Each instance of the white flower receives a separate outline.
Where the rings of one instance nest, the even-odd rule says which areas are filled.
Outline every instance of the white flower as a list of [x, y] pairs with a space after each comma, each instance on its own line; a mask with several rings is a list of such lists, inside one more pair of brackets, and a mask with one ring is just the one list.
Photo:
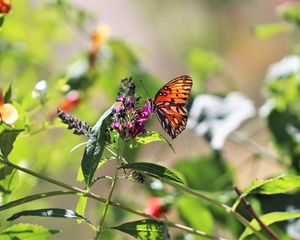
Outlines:
[[35, 84], [34, 91], [32, 93], [32, 97], [42, 99], [46, 96], [48, 90], [48, 86], [46, 80], [41, 80]]
[[255, 107], [252, 101], [238, 92], [232, 92], [223, 98], [219, 96], [206, 94], [198, 95], [193, 102], [192, 106], [189, 113], [188, 128], [194, 129], [197, 134], [205, 137], [210, 143], [213, 149], [220, 150], [223, 146], [227, 137], [228, 137], [230, 133], [237, 129], [243, 121], [255, 115]]
[[288, 76], [294, 74], [299, 74], [300, 72], [300, 57], [297, 55], [291, 55], [283, 58], [279, 61], [270, 65], [267, 71], [266, 78], [268, 81], [277, 80]]

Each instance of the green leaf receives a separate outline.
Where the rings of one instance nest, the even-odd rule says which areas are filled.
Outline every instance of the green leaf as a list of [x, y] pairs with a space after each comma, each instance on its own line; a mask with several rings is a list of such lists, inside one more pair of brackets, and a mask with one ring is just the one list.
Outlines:
[[141, 220], [125, 223], [112, 228], [110, 229], [115, 229], [121, 231], [130, 235], [136, 238], [136, 239], [145, 240], [163, 240], [167, 239], [167, 234], [164, 228], [164, 227], [163, 223], [155, 220], [145, 219], [146, 220]]
[[[175, 164], [174, 169], [179, 172], [183, 175], [187, 185], [193, 189], [209, 191], [210, 192], [228, 189], [232, 189], [233, 178], [231, 169], [226, 165], [226, 161], [217, 158], [213, 156], [202, 156], [192, 159], [182, 159]], [[205, 171], [202, 170], [205, 169]]]
[[84, 152], [81, 163], [81, 167], [82, 171], [87, 187], [90, 187], [96, 170], [99, 163], [105, 147], [107, 137], [106, 136], [106, 123], [108, 120], [114, 106], [113, 106], [104, 113], [93, 127], [91, 131], [90, 138], [87, 143]]
[[14, 214], [6, 220], [8, 221], [12, 221], [22, 216], [31, 216], [50, 217], [67, 218], [76, 219], [80, 219], [90, 223], [90, 221], [81, 215], [73, 211], [68, 209], [53, 208], [50, 208], [46, 209], [42, 209], [32, 210], [22, 211]]
[[192, 48], [188, 53], [187, 59], [189, 68], [190, 68], [191, 75], [193, 78], [198, 80], [194, 82], [194, 89], [198, 89], [199, 90], [203, 89], [203, 84], [204, 80], [208, 78], [208, 77], [221, 72], [225, 69], [225, 64], [223, 60], [215, 53], [214, 52], [205, 50], [201, 48]]
[[[80, 195], [77, 203], [76, 209], [76, 213], [81, 214], [79, 215], [84, 215], [85, 213], [85, 212], [87, 201], [88, 198], [84, 196]], [[78, 220], [77, 218], [77, 223], [81, 223], [82, 221], [83, 220], [79, 218]]]
[[6, 157], [9, 155], [13, 148], [13, 145], [16, 139], [16, 137], [25, 129], [4, 129], [2, 132], [0, 128], [0, 149], [3, 156]]
[[152, 142], [159, 141], [163, 142], [169, 145], [169, 146], [175, 153], [175, 151], [173, 147], [169, 141], [164, 136], [157, 132], [147, 132], [146, 134], [138, 136], [131, 142], [129, 146], [132, 148], [134, 147], [138, 147], [140, 145], [144, 145]]
[[5, 204], [7, 200], [9, 195], [11, 194], [16, 187], [18, 183], [18, 171], [11, 167], [7, 166], [2, 166], [0, 169], [0, 195], [2, 198], [2, 200]]
[[[270, 213], [260, 216], [260, 218], [264, 224], [269, 225], [273, 224], [274, 223], [282, 221], [285, 221], [289, 219], [298, 218], [300, 217], [300, 212], [274, 212]], [[250, 228], [246, 228], [242, 234], [239, 239], [241, 240], [252, 234], [253, 234], [253, 232]], [[261, 228], [258, 222], [255, 219], [250, 222], [250, 223], [257, 231], [261, 230]]]
[[11, 81], [9, 85], [9, 87], [5, 93], [4, 98], [4, 102], [7, 103], [11, 103], [12, 89], [12, 85], [13, 81]]
[[185, 197], [181, 197], [178, 203], [178, 209], [180, 216], [188, 226], [189, 226], [196, 229], [202, 229], [200, 230], [207, 233], [211, 233], [213, 232], [214, 222], [213, 218], [211, 214], [208, 210], [207, 207], [201, 205], [198, 200], [192, 197], [188, 196], [183, 196]]
[[282, 175], [265, 180], [262, 181], [258, 180], [253, 181], [250, 186], [246, 188], [243, 192], [243, 196], [245, 196], [250, 193], [257, 193], [270, 195], [273, 194], [285, 193], [296, 189], [300, 187], [300, 177], [295, 175], [287, 174], [282, 174]]
[[42, 240], [47, 239], [53, 235], [60, 232], [61, 231], [55, 230], [50, 230], [44, 227], [37, 225], [29, 224], [25, 224], [19, 223], [21, 224], [16, 224], [6, 229], [2, 232], [0, 236], [0, 240]]
[[80, 167], [77, 174], [77, 180], [78, 182], [82, 182], [84, 180], [84, 176], [82, 170], [82, 168]]
[[281, 5], [281, 7], [279, 9], [279, 13], [281, 17], [287, 21], [295, 24], [298, 26], [300, 26], [300, 5], [296, 3], [289, 3], [291, 4], [287, 4]]
[[12, 201], [0, 206], [0, 211], [1, 211], [21, 205], [32, 201], [37, 200], [48, 197], [60, 195], [72, 194], [76, 194], [76, 192], [70, 191], [55, 191], [51, 192], [46, 192], [32, 195]]
[[5, 18], [3, 14], [0, 14], [0, 31], [4, 23]]
[[[81, 182], [85, 179], [84, 178], [81, 167], [80, 167], [77, 174], [77, 181]], [[104, 157], [102, 157], [97, 167], [97, 169], [101, 168], [108, 160], [109, 162], [109, 159]]]
[[255, 27], [253, 32], [256, 37], [259, 38], [268, 38], [276, 35], [282, 33], [286, 32], [289, 30], [289, 26], [287, 23], [283, 23], [281, 22], [279, 23], [275, 23], [259, 25]]
[[166, 180], [174, 181], [176, 182], [183, 183], [183, 182], [176, 174], [165, 167], [160, 165], [155, 164], [146, 162], [138, 162], [136, 163], [130, 163], [123, 166], [121, 167], [123, 168], [127, 168], [136, 170], [141, 172], [147, 175]]

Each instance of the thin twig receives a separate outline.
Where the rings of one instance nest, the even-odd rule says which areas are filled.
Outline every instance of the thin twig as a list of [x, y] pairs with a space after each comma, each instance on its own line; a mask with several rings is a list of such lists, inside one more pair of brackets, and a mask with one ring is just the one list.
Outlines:
[[216, 206], [223, 209], [223, 210], [232, 215], [241, 223], [246, 227], [250, 228], [259, 239], [265, 239], [265, 237], [252, 226], [243, 216], [227, 205], [220, 202], [219, 201], [204, 195], [198, 191], [196, 191], [185, 186], [176, 183], [172, 181], [160, 179], [156, 178], [167, 184], [177, 189], [187, 193], [207, 202]]
[[112, 196], [113, 193], [116, 185], [118, 174], [118, 165], [121, 158], [122, 160], [123, 150], [124, 150], [120, 143], [123, 140], [119, 139], [118, 140], [118, 146], [116, 160], [114, 176], [113, 175], [111, 186], [110, 188], [108, 197], [107, 197], [105, 205], [102, 216], [100, 220], [99, 226], [96, 233], [95, 240], [100, 239], [100, 236], [103, 230], [104, 224], [104, 222]]
[[113, 180], [113, 178], [109, 176], [99, 176], [101, 177], [93, 178], [95, 179], [91, 182], [91, 186], [92, 186], [98, 181], [102, 179], [106, 179]]
[[279, 238], [275, 232], [268, 226], [265, 224], [264, 223], [256, 213], [252, 207], [250, 203], [246, 198], [247, 197], [242, 196], [242, 193], [240, 189], [236, 186], [234, 186], [234, 189], [241, 200], [245, 208], [252, 217], [259, 223], [260, 227], [264, 230], [275, 240], [279, 240]]
[[[91, 192], [87, 192], [87, 191], [70, 185], [59, 181], [48, 177], [41, 174], [33, 171], [26, 168], [21, 167], [7, 160], [1, 160], [0, 158], [0, 163], [7, 164], [5, 165], [10, 166], [18, 170], [40, 179], [69, 190], [74, 191], [79, 194], [93, 199], [100, 202], [105, 203], [106, 199], [99, 196]], [[158, 220], [163, 222], [167, 225], [171, 227], [176, 228], [189, 233], [204, 237], [208, 239], [220, 240], [224, 240], [224, 238], [218, 237], [208, 234], [205, 233], [196, 229], [191, 228], [184, 225], [178, 224], [164, 220], [158, 219], [141, 211], [134, 209], [128, 207], [116, 202], [110, 201], [109, 203], [110, 205], [139, 216], [140, 216], [144, 218]]]

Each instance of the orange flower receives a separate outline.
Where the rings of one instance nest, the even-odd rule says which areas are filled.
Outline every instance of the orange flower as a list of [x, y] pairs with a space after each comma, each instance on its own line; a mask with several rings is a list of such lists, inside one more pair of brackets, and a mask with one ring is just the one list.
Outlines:
[[91, 45], [89, 51], [89, 63], [90, 67], [94, 67], [96, 65], [97, 55], [98, 52], [101, 47], [107, 40], [110, 34], [110, 28], [109, 26], [105, 24], [100, 24], [102, 25], [98, 25], [96, 28], [92, 33], [90, 37], [91, 43]]
[[12, 105], [8, 103], [4, 103], [4, 101], [3, 92], [1, 88], [0, 90], [0, 123], [3, 123], [10, 127], [13, 127], [13, 124], [17, 121], [18, 117], [18, 113], [16, 109]]
[[11, 0], [0, 0], [0, 14], [5, 14], [9, 12], [11, 8]]
[[58, 107], [62, 110], [67, 112], [70, 111], [76, 107], [80, 102], [80, 96], [78, 91], [73, 90], [68, 93], [63, 100], [59, 105]]
[[110, 27], [108, 25], [104, 24], [101, 24], [96, 27], [96, 28], [92, 33], [90, 38], [91, 38], [92, 49], [93, 48], [94, 48], [98, 50], [107, 40], [110, 34]]

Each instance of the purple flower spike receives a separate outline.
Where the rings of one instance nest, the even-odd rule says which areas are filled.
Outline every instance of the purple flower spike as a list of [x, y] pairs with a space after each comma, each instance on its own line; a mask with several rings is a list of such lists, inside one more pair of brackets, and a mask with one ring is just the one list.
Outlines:
[[121, 137], [127, 140], [134, 138], [140, 134], [146, 133], [145, 123], [149, 120], [152, 115], [153, 111], [152, 106], [150, 102], [148, 102], [143, 106], [141, 108], [137, 109], [135, 105], [140, 100], [135, 95], [135, 86], [131, 78], [123, 79], [121, 83], [120, 90], [116, 99], [117, 102], [120, 102], [120, 104], [114, 108], [114, 111], [112, 116], [112, 120], [111, 127], [119, 132]]

